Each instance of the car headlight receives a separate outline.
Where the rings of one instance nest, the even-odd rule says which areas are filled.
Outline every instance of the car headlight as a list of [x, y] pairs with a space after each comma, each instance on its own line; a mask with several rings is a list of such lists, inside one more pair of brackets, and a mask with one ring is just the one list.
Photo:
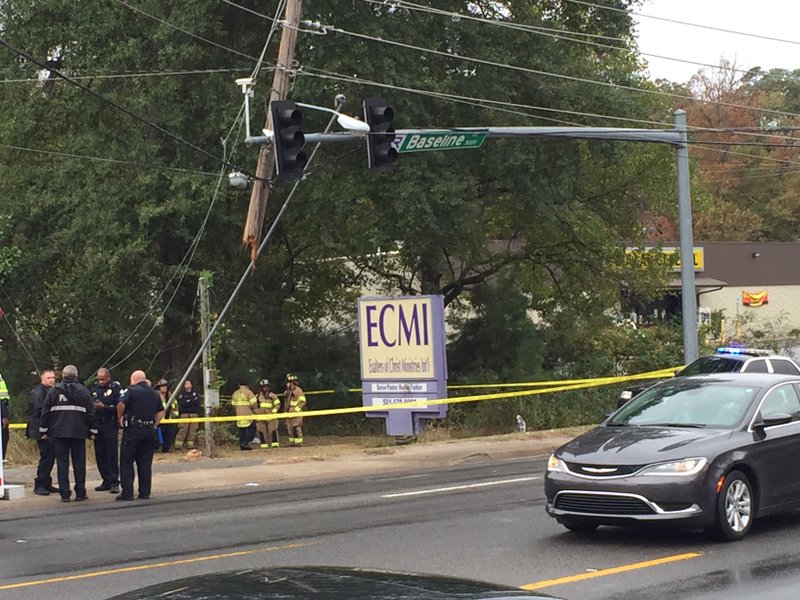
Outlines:
[[639, 471], [638, 475], [675, 476], [689, 476], [698, 473], [707, 463], [707, 458], [690, 458], [681, 460], [650, 465]]
[[547, 471], [559, 471], [564, 472], [568, 471], [566, 466], [561, 459], [557, 458], [555, 454], [551, 454], [548, 461], [547, 466]]

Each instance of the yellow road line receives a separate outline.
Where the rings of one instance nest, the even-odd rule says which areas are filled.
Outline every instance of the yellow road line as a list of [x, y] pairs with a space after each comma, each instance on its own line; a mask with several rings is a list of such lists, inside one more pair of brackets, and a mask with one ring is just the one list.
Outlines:
[[0, 585], [0, 590], [13, 589], [92, 578], [116, 574], [133, 572], [201, 562], [250, 555], [263, 552], [269, 552], [297, 548], [308, 545], [308, 543], [297, 543], [280, 546], [275, 546], [235, 552], [185, 559], [127, 567], [116, 568], [67, 576], [36, 580], [32, 580], [13, 584]]
[[569, 576], [554, 579], [544, 580], [520, 586], [523, 590], [537, 590], [537, 589], [581, 581], [594, 578], [622, 573], [640, 569], [653, 567], [679, 561], [700, 557], [702, 553], [692, 552], [677, 555], [669, 556], [657, 559], [641, 562]]

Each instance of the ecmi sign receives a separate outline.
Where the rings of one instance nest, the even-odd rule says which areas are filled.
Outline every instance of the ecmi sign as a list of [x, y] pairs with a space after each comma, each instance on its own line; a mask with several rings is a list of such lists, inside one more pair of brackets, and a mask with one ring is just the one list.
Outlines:
[[[409, 435], [419, 432], [419, 419], [442, 418], [446, 413], [446, 404], [429, 406], [423, 401], [446, 398], [447, 369], [446, 365], [443, 298], [439, 296], [411, 296], [407, 297], [363, 297], [359, 299], [359, 332], [361, 372], [364, 406], [377, 409], [366, 414], [370, 416], [386, 418], [388, 435]], [[412, 408], [380, 409], [411, 401], [420, 403]]]

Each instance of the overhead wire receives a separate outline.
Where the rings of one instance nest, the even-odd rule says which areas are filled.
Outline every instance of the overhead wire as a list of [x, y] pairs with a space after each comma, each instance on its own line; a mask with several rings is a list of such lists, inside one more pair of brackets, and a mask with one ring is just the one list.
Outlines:
[[[115, 366], [123, 363], [138, 350], [151, 335], [171, 305], [188, 271], [190, 265], [206, 227], [210, 215], [219, 193], [225, 172], [225, 165], [222, 165], [212, 199], [203, 221], [189, 249], [180, 264], [187, 263], [172, 295], [158, 318], [145, 336], [131, 352]], [[226, 136], [221, 140], [227, 163], [227, 144], [236, 129], [236, 134], [233, 139], [239, 141], [246, 116], [245, 107], [245, 101], [243, 101], [236, 116], [227, 132]], [[255, 80], [262, 69], [264, 56], [280, 23], [275, 19], [268, 33], [261, 54], [251, 74], [251, 78]], [[153, 309], [173, 280], [176, 273], [180, 270], [180, 266], [175, 271], [159, 296], [133, 331], [120, 346], [121, 349], [151, 314]], [[281, 0], [276, 9], [276, 16], [282, 12], [286, 0]], [[151, 365], [156, 360], [157, 354], [151, 361]], [[233, 151], [235, 155], [236, 144]]]
[[[0, 320], [5, 320], [17, 340], [31, 361], [38, 375], [39, 372], [39, 368], [32, 354], [10, 319], [7, 312], [0, 308]], [[7, 309], [14, 304], [6, 293], [2, 286], [0, 286], [0, 292], [2, 292], [4, 297], [8, 302], [6, 305]]]
[[[498, 110], [502, 112], [512, 112], [518, 115], [536, 118], [547, 118], [521, 111], [511, 111], [506, 109], [484, 104], [462, 100], [461, 97], [433, 91], [394, 85], [369, 80], [354, 76], [349, 76], [337, 73], [327, 72], [317, 69], [306, 68], [297, 72], [297, 75], [303, 75], [317, 77], [402, 91], [458, 102], [462, 102], [491, 110]], [[700, 140], [689, 140], [688, 144], [695, 147], [699, 147], [710, 152], [716, 152], [745, 157], [762, 161], [799, 165], [800, 162], [757, 155], [727, 149], [723, 150], [713, 147]], [[742, 132], [734, 130], [712, 131], [712, 133], [736, 133], [758, 135], [753, 132]], [[582, 124], [561, 120], [557, 120], [562, 123], [579, 126]], [[575, 113], [571, 111], [559, 111], [571, 114], [576, 114], [580, 116], [586, 116], [582, 113]], [[472, 98], [472, 100], [478, 100], [490, 103], [497, 101]], [[527, 108], [548, 110], [544, 107], [530, 107]], [[673, 125], [668, 123], [650, 122], [665, 125]], [[766, 142], [765, 147], [776, 146]], [[607, 115], [597, 115], [597, 117], [607, 118]], [[321, 71], [316, 74], [312, 71]]]
[[[255, 260], [261, 255], [275, 231], [280, 220], [285, 212], [303, 180], [299, 179], [295, 182], [277, 213], [270, 226], [257, 248], [255, 258], [249, 262], [238, 282], [225, 304], [218, 314], [217, 318], [210, 330], [206, 339], [204, 339], [199, 350], [194, 357], [178, 383], [178, 387], [183, 383], [207, 346], [232, 305], [235, 298], [250, 275], [255, 269]], [[322, 143], [318, 141], [308, 158], [307, 165], [311, 164]], [[330, 119], [325, 129], [325, 134], [330, 130], [337, 118], [338, 111]], [[177, 396], [177, 387], [167, 402], [167, 408], [172, 404]]]
[[72, 158], [97, 162], [102, 162], [158, 170], [162, 170], [193, 175], [210, 176], [217, 176], [217, 173], [204, 171], [172, 167], [150, 163], [142, 163], [134, 161], [118, 159], [96, 156], [33, 148], [10, 144], [0, 143], [0, 148], [4, 148], [13, 150], [67, 158]]
[[608, 11], [633, 15], [649, 19], [702, 29], [743, 36], [769, 41], [794, 45], [800, 45], [800, 41], [783, 39], [765, 35], [735, 30], [709, 25], [699, 24], [681, 20], [666, 17], [662, 17], [625, 9], [598, 4], [582, 0], [563, 0], [570, 3], [582, 5]]
[[[76, 81], [87, 80], [102, 80], [125, 79], [143, 78], [152, 77], [163, 77], [184, 76], [240, 72], [241, 68], [221, 68], [217, 69], [204, 69], [184, 70], [118, 73], [100, 73], [81, 75], [71, 75]], [[0, 84], [35, 83], [41, 84], [50, 80], [35, 77], [34, 78], [0, 79]]]
[[[496, 19], [491, 19], [481, 16], [449, 11], [404, 0], [391, 0], [393, 5], [408, 10], [448, 17], [452, 20], [462, 20], [481, 23], [503, 28], [530, 33], [536, 35], [604, 49], [628, 53], [634, 55], [681, 63], [744, 74], [750, 73], [750, 69], [741, 69], [731, 65], [708, 63], [681, 58], [645, 52], [627, 45], [632, 41], [626, 38], [600, 35], [555, 28], [518, 23], [510, 20]], [[621, 43], [625, 46], [606, 44], [572, 36], [579, 36], [604, 39]], [[385, 5], [387, 0], [360, 0], [368, 4]], [[762, 72], [761, 76], [773, 79], [784, 79], [781, 77]]]
[[297, 76], [309, 76], [377, 87], [448, 100], [478, 107], [489, 108], [496, 111], [530, 117], [563, 124], [580, 126], [581, 124], [571, 121], [546, 117], [517, 110], [518, 108], [569, 115], [622, 121], [632, 123], [671, 126], [670, 123], [584, 112], [572, 110], [560, 109], [495, 100], [487, 98], [479, 98], [391, 84], [343, 74], [310, 67], [305, 67], [295, 72]]
[[114, 1], [131, 10], [176, 30], [189, 36], [226, 51], [252, 60], [257, 61], [256, 57], [246, 54], [203, 37], [187, 30], [134, 6], [127, 0], [114, 0]]
[[230, 166], [217, 156], [150, 120], [117, 103], [67, 75], [58, 69], [39, 60], [26, 51], [16, 47], [4, 38], [0, 36], [0, 44], [39, 67], [52, 73], [104, 103], [109, 105], [139, 122], [158, 131], [167, 137], [174, 140], [219, 163]]
[[[296, 72], [296, 76], [307, 76], [383, 88], [452, 101], [497, 111], [570, 125], [583, 126], [583, 124], [565, 120], [549, 118], [515, 109], [525, 109], [583, 117], [623, 121], [631, 123], [653, 125], [670, 128], [674, 127], [674, 123], [617, 116], [598, 113], [590, 113], [579, 111], [553, 108], [481, 98], [391, 84], [372, 80], [353, 75], [348, 75], [305, 66]], [[746, 136], [769, 137], [800, 141], [800, 139], [790, 136], [757, 131], [753, 128], [717, 128], [687, 127], [691, 133], [725, 134], [738, 134]], [[775, 145], [766, 142], [765, 145]]]
[[[203, 220], [187, 251], [158, 296], [153, 300], [145, 313], [135, 327], [119, 346], [101, 365], [107, 365], [120, 352], [152, 314], [156, 306], [169, 288], [176, 276], [181, 273], [174, 290], [168, 301], [162, 310], [159, 318], [155, 319], [150, 329], [133, 350], [132, 350], [122, 359], [109, 368], [113, 369], [124, 363], [140, 348], [150, 336], [166, 314], [179, 290], [191, 264], [193, 258], [198, 247], [219, 194], [225, 173], [226, 167], [222, 164], [214, 192]], [[223, 148], [223, 154], [227, 154], [227, 142], [236, 122], [241, 118], [244, 109], [243, 104], [237, 116], [226, 137], [221, 140]]]
[[[735, 104], [665, 92], [645, 89], [589, 79], [579, 78], [561, 74], [535, 70], [524, 67], [511, 65], [453, 54], [376, 37], [352, 32], [314, 22], [304, 21], [303, 25], [316, 27], [324, 32], [331, 31], [363, 38], [377, 42], [395, 45], [452, 58], [485, 63], [502, 68], [507, 68], [556, 77], [577, 80], [582, 82], [626, 89], [643, 93], [654, 93], [696, 102], [716, 104], [737, 108], [791, 117], [800, 117], [800, 114]], [[608, 115], [600, 115], [589, 113], [580, 113], [584, 116], [668, 126], [673, 124], [641, 119], [637, 119]], [[237, 4], [231, 0], [222, 0], [227, 3], [267, 20], [274, 21], [272, 17]], [[576, 111], [568, 111], [543, 107], [537, 107], [525, 106], [536, 110], [577, 114]], [[773, 137], [787, 137], [774, 134], [758, 133], [759, 136], [766, 135]], [[692, 130], [705, 130], [712, 131], [714, 128], [701, 128], [691, 127]], [[397, 2], [393, 1], [388, 4], [407, 4], [401, 0]], [[296, 28], [301, 32], [307, 32], [303, 29]], [[498, 102], [491, 100], [485, 99], [486, 102]], [[746, 136], [744, 131], [738, 131]], [[504, 103], [509, 106], [513, 103]], [[368, 2], [376, 0], [363, 0]]]
[[[364, 34], [347, 30], [330, 25], [319, 25], [322, 31], [331, 32], [376, 43], [394, 46], [447, 58], [535, 75], [594, 85], [640, 93], [672, 98], [692, 102], [710, 104], [760, 113], [788, 117], [800, 117], [800, 114], [750, 106], [733, 103], [694, 97], [660, 90], [653, 90], [611, 82], [553, 72], [516, 65], [423, 47], [396, 40]], [[312, 25], [308, 21], [303, 25]], [[304, 30], [297, 28], [300, 33]]]

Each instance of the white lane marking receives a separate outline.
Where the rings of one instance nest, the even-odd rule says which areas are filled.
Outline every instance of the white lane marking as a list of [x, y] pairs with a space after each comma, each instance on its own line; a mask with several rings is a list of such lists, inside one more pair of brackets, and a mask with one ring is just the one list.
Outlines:
[[532, 481], [540, 478], [537, 475], [530, 477], [525, 477], [501, 480], [485, 482], [480, 483], [446, 487], [389, 494], [385, 494], [380, 497], [384, 498], [392, 498], [439, 493], [476, 488], [487, 487], [508, 484], [518, 483]]

